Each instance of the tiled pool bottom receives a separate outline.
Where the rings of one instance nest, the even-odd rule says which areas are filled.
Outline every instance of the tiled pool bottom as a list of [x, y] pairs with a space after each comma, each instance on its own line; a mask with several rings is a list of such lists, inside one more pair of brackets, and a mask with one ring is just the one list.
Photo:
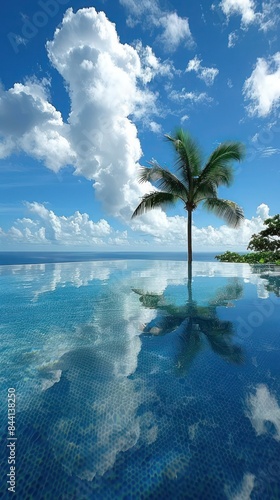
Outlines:
[[186, 263], [166, 261], [109, 261], [1, 267], [0, 326], [1, 346], [0, 359], [1, 409], [1, 480], [0, 497], [9, 497], [7, 475], [10, 471], [7, 420], [7, 388], [16, 390], [16, 471], [16, 498], [25, 499], [239, 499], [280, 499], [280, 270], [221, 263], [194, 263], [192, 290], [187, 289]]

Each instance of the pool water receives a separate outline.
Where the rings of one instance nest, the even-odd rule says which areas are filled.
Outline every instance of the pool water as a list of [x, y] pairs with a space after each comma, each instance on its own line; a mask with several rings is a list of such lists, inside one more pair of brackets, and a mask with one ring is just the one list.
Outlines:
[[[141, 499], [280, 499], [280, 269], [275, 267], [199, 262], [193, 263], [193, 282], [188, 287], [186, 262], [121, 260], [54, 264], [0, 266], [0, 325], [1, 447], [0, 460], [2, 473], [0, 495], [9, 497], [9, 444], [15, 443], [15, 498], [26, 499]], [[16, 412], [13, 437], [8, 429], [8, 388], [16, 391]]]

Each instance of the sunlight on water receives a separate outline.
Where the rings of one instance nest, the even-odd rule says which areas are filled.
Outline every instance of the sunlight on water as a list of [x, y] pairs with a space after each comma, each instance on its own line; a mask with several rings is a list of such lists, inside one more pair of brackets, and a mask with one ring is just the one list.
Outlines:
[[[200, 498], [219, 499], [280, 498], [280, 334], [279, 268], [208, 262], [194, 262], [192, 286], [188, 286], [186, 262], [120, 260], [55, 264], [0, 266], [1, 362], [0, 367], [2, 439], [7, 443], [7, 388], [16, 389], [17, 491], [19, 498], [123, 498]], [[8, 472], [8, 451], [2, 446], [1, 469]]]

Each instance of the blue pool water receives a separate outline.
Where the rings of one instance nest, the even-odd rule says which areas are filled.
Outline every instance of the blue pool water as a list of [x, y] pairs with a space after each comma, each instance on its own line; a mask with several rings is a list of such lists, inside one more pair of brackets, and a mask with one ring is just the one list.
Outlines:
[[[0, 266], [0, 324], [1, 450], [0, 454], [1, 474], [0, 497], [9, 498], [10, 449], [7, 444], [15, 443], [15, 498], [26, 499], [220, 499], [280, 499], [280, 268], [209, 262], [194, 262], [192, 287], [188, 286], [186, 264], [182, 261], [146, 260], [95, 261]], [[16, 391], [15, 431], [8, 429], [8, 388]]]

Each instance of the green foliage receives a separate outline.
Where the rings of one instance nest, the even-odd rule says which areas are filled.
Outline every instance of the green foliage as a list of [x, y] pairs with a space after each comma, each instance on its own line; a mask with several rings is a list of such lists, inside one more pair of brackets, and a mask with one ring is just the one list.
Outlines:
[[238, 263], [261, 264], [272, 263], [280, 266], [280, 252], [254, 252], [245, 254], [241, 254], [234, 252], [227, 251], [223, 254], [215, 256], [216, 259], [221, 262], [234, 262]]
[[[150, 167], [141, 167], [139, 171], [139, 182], [152, 182], [161, 193], [170, 195], [160, 197], [157, 190], [147, 195], [143, 196], [142, 200], [134, 212], [132, 218], [156, 207], [167, 203], [174, 203], [178, 200], [182, 201], [187, 209], [194, 210], [200, 202], [204, 202], [204, 207], [225, 219], [227, 223], [236, 227], [244, 217], [242, 209], [233, 202], [218, 198], [217, 188], [222, 185], [228, 186], [232, 182], [233, 176], [232, 161], [241, 161], [244, 157], [244, 146], [240, 143], [228, 142], [218, 145], [204, 166], [202, 162], [202, 156], [199, 147], [186, 131], [178, 129], [173, 137], [166, 135], [167, 140], [172, 144], [175, 150], [176, 158], [175, 167], [177, 175], [162, 167], [154, 160], [150, 162]], [[172, 193], [174, 198], [169, 197]]]
[[252, 236], [248, 246], [248, 250], [253, 250], [259, 252], [280, 252], [280, 215], [278, 214], [273, 217], [266, 219], [263, 223], [268, 227], [259, 233]]
[[263, 223], [268, 227], [259, 233], [252, 236], [248, 246], [248, 249], [256, 251], [243, 255], [228, 251], [215, 257], [218, 260], [222, 262], [237, 262], [241, 263], [243, 262], [251, 264], [261, 264], [272, 263], [280, 266], [280, 215], [278, 214], [273, 217], [266, 219]]
[[204, 165], [200, 148], [187, 132], [180, 129], [175, 132], [174, 136], [166, 135], [167, 141], [171, 143], [175, 151], [176, 159], [174, 167], [176, 174], [167, 169], [163, 168], [153, 159], [149, 167], [141, 167], [139, 173], [139, 183], [152, 182], [157, 190], [143, 196], [139, 204], [133, 213], [132, 218], [158, 207], [165, 207], [181, 200], [188, 213], [188, 261], [192, 262], [191, 227], [192, 213], [201, 202], [206, 209], [223, 218], [231, 227], [238, 227], [244, 218], [243, 211], [237, 204], [229, 200], [218, 198], [218, 186], [229, 186], [233, 179], [233, 170], [232, 163], [244, 159], [244, 146], [238, 142], [226, 142], [219, 145], [210, 156]]
[[143, 214], [147, 211], [157, 207], [163, 207], [168, 205], [172, 205], [178, 200], [178, 196], [172, 194], [167, 192], [157, 191], [144, 195], [141, 202], [135, 210], [132, 217]]
[[244, 262], [244, 256], [234, 252], [227, 251], [223, 254], [215, 256], [216, 259], [221, 262], [235, 262], [239, 263], [240, 262]]
[[216, 198], [209, 198], [205, 200], [204, 205], [205, 208], [212, 211], [216, 215], [222, 218], [226, 221], [229, 226], [234, 227], [238, 227], [244, 218], [243, 211], [237, 204], [229, 200], [225, 200]]

